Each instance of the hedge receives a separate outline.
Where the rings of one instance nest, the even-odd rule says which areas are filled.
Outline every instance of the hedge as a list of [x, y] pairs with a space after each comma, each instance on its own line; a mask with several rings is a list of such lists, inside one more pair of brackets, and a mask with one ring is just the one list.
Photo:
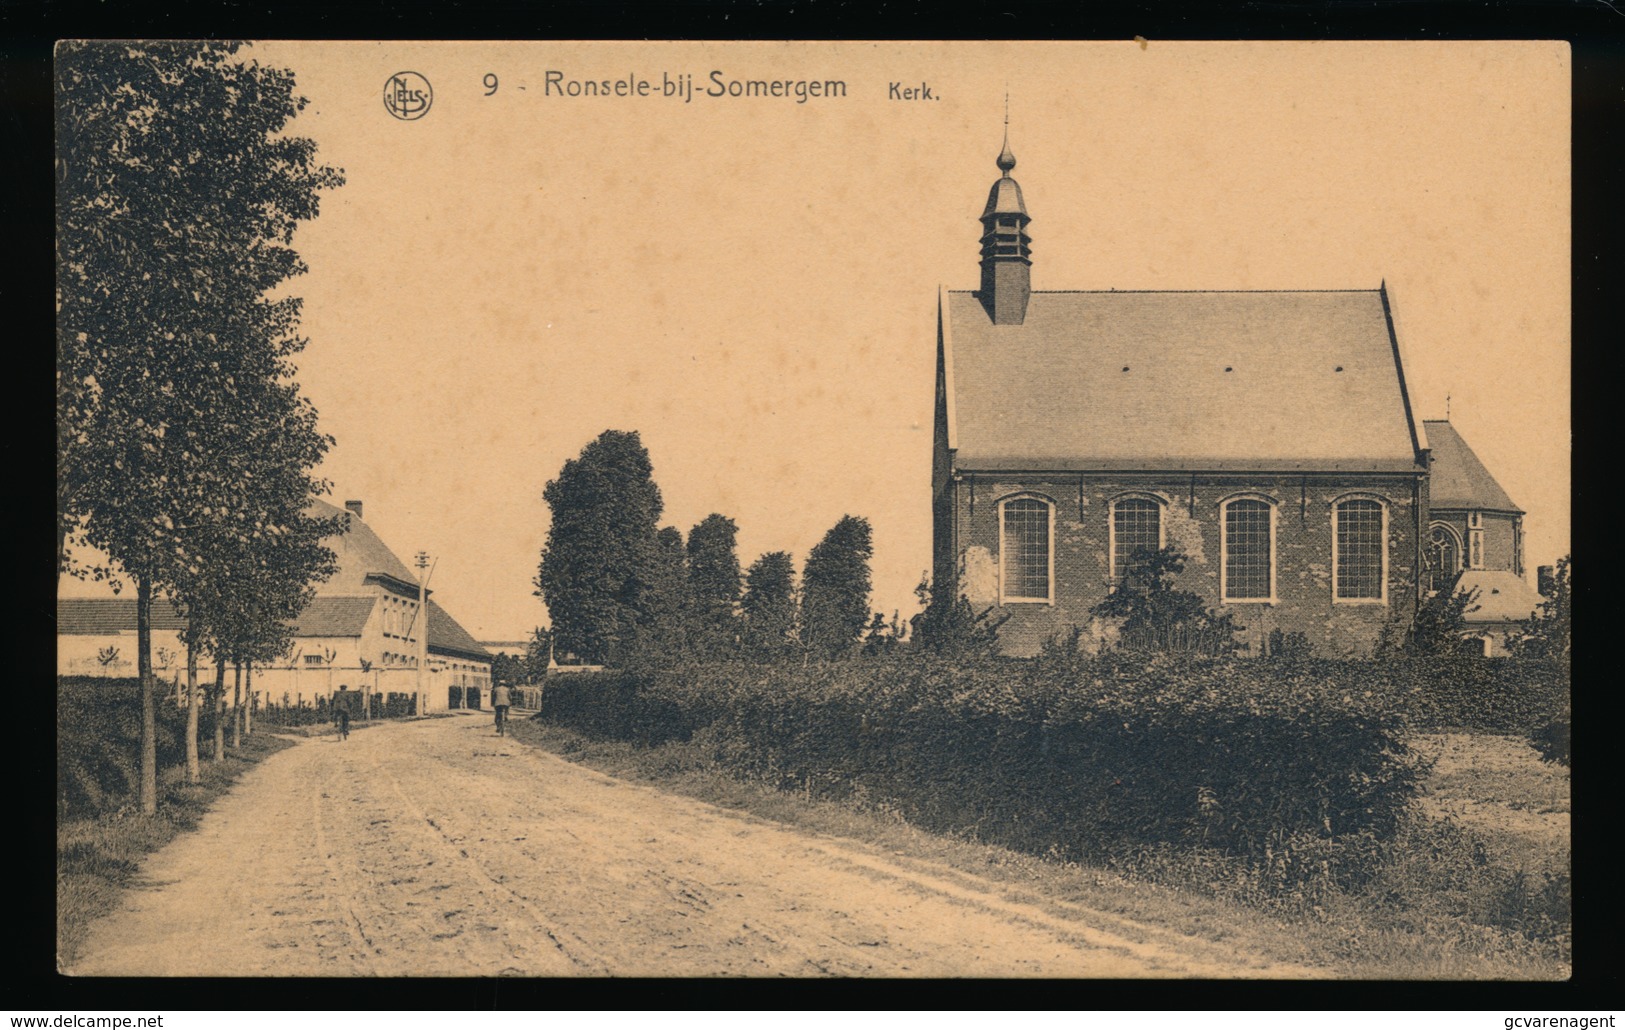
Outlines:
[[1416, 657], [1377, 661], [1336, 661], [1307, 663], [1321, 674], [1397, 697], [1418, 730], [1460, 729], [1488, 733], [1528, 735], [1544, 725], [1569, 704], [1570, 686], [1568, 671], [1556, 663], [1530, 659], [1466, 657]]
[[914, 653], [905, 656], [797, 666], [723, 665], [633, 673], [580, 674], [546, 685], [540, 717], [594, 735], [651, 744], [688, 739], [743, 774], [822, 794], [883, 799], [912, 821], [935, 828], [959, 828], [1030, 849], [1104, 858], [1166, 844], [1208, 847], [1264, 863], [1306, 865], [1289, 875], [1306, 876], [1356, 854], [1341, 842], [1369, 844], [1393, 831], [1418, 786], [1423, 763], [1407, 746], [1407, 719], [1397, 700], [1302, 662], [1290, 666], [1253, 660], [1137, 660], [1071, 657], [958, 664]]
[[[57, 714], [58, 810], [61, 815], [90, 814], [122, 806], [136, 796], [140, 776], [141, 690], [138, 678], [59, 677]], [[186, 710], [174, 704], [171, 684], [160, 683], [156, 704], [156, 748], [158, 769], [185, 764]], [[212, 704], [200, 706], [199, 740], [206, 742], [214, 735], [214, 716]]]

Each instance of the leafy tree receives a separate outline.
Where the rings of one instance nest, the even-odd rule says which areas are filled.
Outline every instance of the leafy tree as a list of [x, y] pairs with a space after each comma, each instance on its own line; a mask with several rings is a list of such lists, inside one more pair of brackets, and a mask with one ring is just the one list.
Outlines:
[[1543, 659], [1557, 662], [1567, 670], [1571, 661], [1571, 556], [1566, 555], [1556, 563], [1549, 594], [1509, 642], [1511, 651], [1518, 657]]
[[669, 562], [662, 562], [655, 529], [664, 504], [653, 478], [651, 462], [637, 432], [608, 430], [586, 446], [578, 458], [566, 462], [557, 479], [547, 482], [543, 495], [553, 515], [535, 583], [537, 595], [547, 604], [557, 647], [590, 663], [605, 664], [629, 657], [656, 627], [661, 615], [662, 581], [670, 578]]
[[691, 646], [705, 656], [715, 658], [726, 656], [737, 650], [739, 634], [737, 609], [740, 601], [741, 577], [736, 548], [737, 527], [732, 519], [714, 512], [692, 528], [687, 542], [687, 572], [688, 598], [694, 631]]
[[552, 633], [548, 630], [537, 626], [533, 631], [522, 660], [525, 683], [542, 683], [547, 674], [552, 656]]
[[[155, 711], [151, 655], [151, 602], [161, 589], [181, 593], [210, 576], [205, 537], [251, 537], [257, 520], [231, 502], [232, 489], [253, 475], [268, 439], [280, 453], [319, 457], [330, 441], [312, 434], [314, 412], [298, 395], [291, 358], [306, 344], [297, 334], [300, 300], [268, 293], [305, 267], [289, 244], [298, 222], [317, 216], [319, 191], [341, 185], [342, 174], [315, 161], [315, 143], [284, 131], [306, 102], [295, 94], [292, 73], [240, 60], [236, 42], [67, 42], [57, 51], [57, 385], [58, 421], [57, 537], [59, 569], [74, 574], [135, 580], [138, 668], [143, 683], [140, 806], [156, 811]], [[69, 558], [68, 540], [80, 540], [107, 553], [114, 566], [86, 566]]]
[[1185, 569], [1186, 556], [1173, 546], [1160, 549], [1136, 548], [1117, 587], [1090, 610], [1096, 618], [1119, 620], [1119, 648], [1130, 651], [1221, 656], [1245, 649], [1247, 645], [1235, 640], [1236, 626], [1232, 614], [1210, 611], [1201, 595], [1175, 587], [1174, 578]]
[[862, 634], [870, 615], [868, 603], [871, 585], [869, 563], [872, 553], [872, 531], [867, 519], [845, 515], [810, 552], [803, 571], [800, 621], [803, 645], [813, 653], [826, 657], [838, 657], [850, 652]]
[[776, 551], [761, 555], [747, 570], [745, 590], [741, 603], [745, 649], [750, 656], [759, 660], [772, 660], [785, 657], [795, 645], [797, 616], [793, 560], [788, 552]]
[[493, 685], [517, 686], [526, 683], [525, 666], [522, 658], [504, 653], [497, 653], [492, 656], [491, 675]]
[[993, 657], [998, 654], [998, 630], [1010, 616], [1008, 612], [995, 618], [990, 607], [977, 614], [964, 594], [955, 594], [949, 584], [935, 584], [923, 575], [915, 593], [922, 606], [922, 612], [914, 618], [914, 641], [926, 650], [957, 659]]

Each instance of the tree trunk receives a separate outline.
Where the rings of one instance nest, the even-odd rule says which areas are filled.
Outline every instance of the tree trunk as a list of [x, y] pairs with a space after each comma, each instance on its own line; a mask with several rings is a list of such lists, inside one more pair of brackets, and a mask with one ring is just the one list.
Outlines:
[[157, 805], [156, 729], [155, 686], [151, 653], [151, 611], [152, 589], [150, 580], [144, 576], [137, 576], [137, 621], [138, 673], [140, 678], [142, 714], [140, 752], [140, 781], [138, 791], [140, 810], [145, 814], [156, 814]]
[[254, 695], [252, 685], [252, 661], [247, 664], [246, 674], [245, 697], [243, 712], [243, 733], [248, 736], [252, 736], [252, 719]]
[[214, 691], [214, 752], [213, 761], [220, 762], [224, 760], [224, 690], [226, 659], [222, 656], [216, 656], [216, 677]]
[[243, 662], [236, 662], [234, 672], [234, 679], [232, 713], [232, 747], [236, 749], [241, 747], [241, 709], [243, 678]]
[[198, 696], [197, 661], [196, 650], [193, 643], [187, 642], [187, 676], [186, 680], [187, 702], [187, 720], [185, 745], [187, 782], [196, 785], [200, 779], [200, 765], [198, 737], [200, 718], [200, 709]]

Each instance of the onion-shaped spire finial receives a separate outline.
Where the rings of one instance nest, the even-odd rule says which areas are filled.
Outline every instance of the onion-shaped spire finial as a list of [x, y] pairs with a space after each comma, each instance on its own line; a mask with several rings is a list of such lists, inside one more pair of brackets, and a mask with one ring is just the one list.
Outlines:
[[997, 166], [1007, 178], [1016, 164], [1016, 159], [1009, 147], [1008, 134], [1009, 117], [1008, 110], [1008, 93], [1006, 99], [1006, 107], [1004, 125], [1005, 129], [1002, 149], [996, 161]]

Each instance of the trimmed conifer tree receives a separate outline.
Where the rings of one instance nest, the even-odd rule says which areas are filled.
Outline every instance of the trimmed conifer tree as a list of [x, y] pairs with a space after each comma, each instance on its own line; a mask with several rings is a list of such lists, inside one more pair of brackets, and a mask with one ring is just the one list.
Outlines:
[[691, 648], [707, 657], [722, 658], [734, 654], [738, 648], [739, 628], [738, 607], [740, 598], [741, 578], [736, 548], [737, 527], [732, 519], [714, 512], [692, 528], [687, 545], [687, 577], [690, 618], [693, 628]]
[[771, 660], [786, 656], [796, 643], [797, 617], [793, 560], [788, 552], [776, 551], [761, 555], [747, 570], [745, 590], [741, 603], [745, 651], [750, 657], [760, 660]]
[[637, 431], [607, 430], [585, 447], [578, 458], [567, 461], [557, 478], [548, 482], [542, 494], [553, 516], [535, 580], [536, 593], [548, 606], [555, 650], [594, 664], [613, 664], [631, 657], [659, 620], [664, 575], [656, 527], [663, 508], [661, 493], [653, 479], [650, 459]]
[[856, 646], [869, 620], [869, 599], [871, 584], [869, 561], [872, 555], [872, 530], [866, 519], [845, 514], [812, 550], [804, 566], [800, 624], [802, 643], [813, 654], [828, 658], [845, 656]]

